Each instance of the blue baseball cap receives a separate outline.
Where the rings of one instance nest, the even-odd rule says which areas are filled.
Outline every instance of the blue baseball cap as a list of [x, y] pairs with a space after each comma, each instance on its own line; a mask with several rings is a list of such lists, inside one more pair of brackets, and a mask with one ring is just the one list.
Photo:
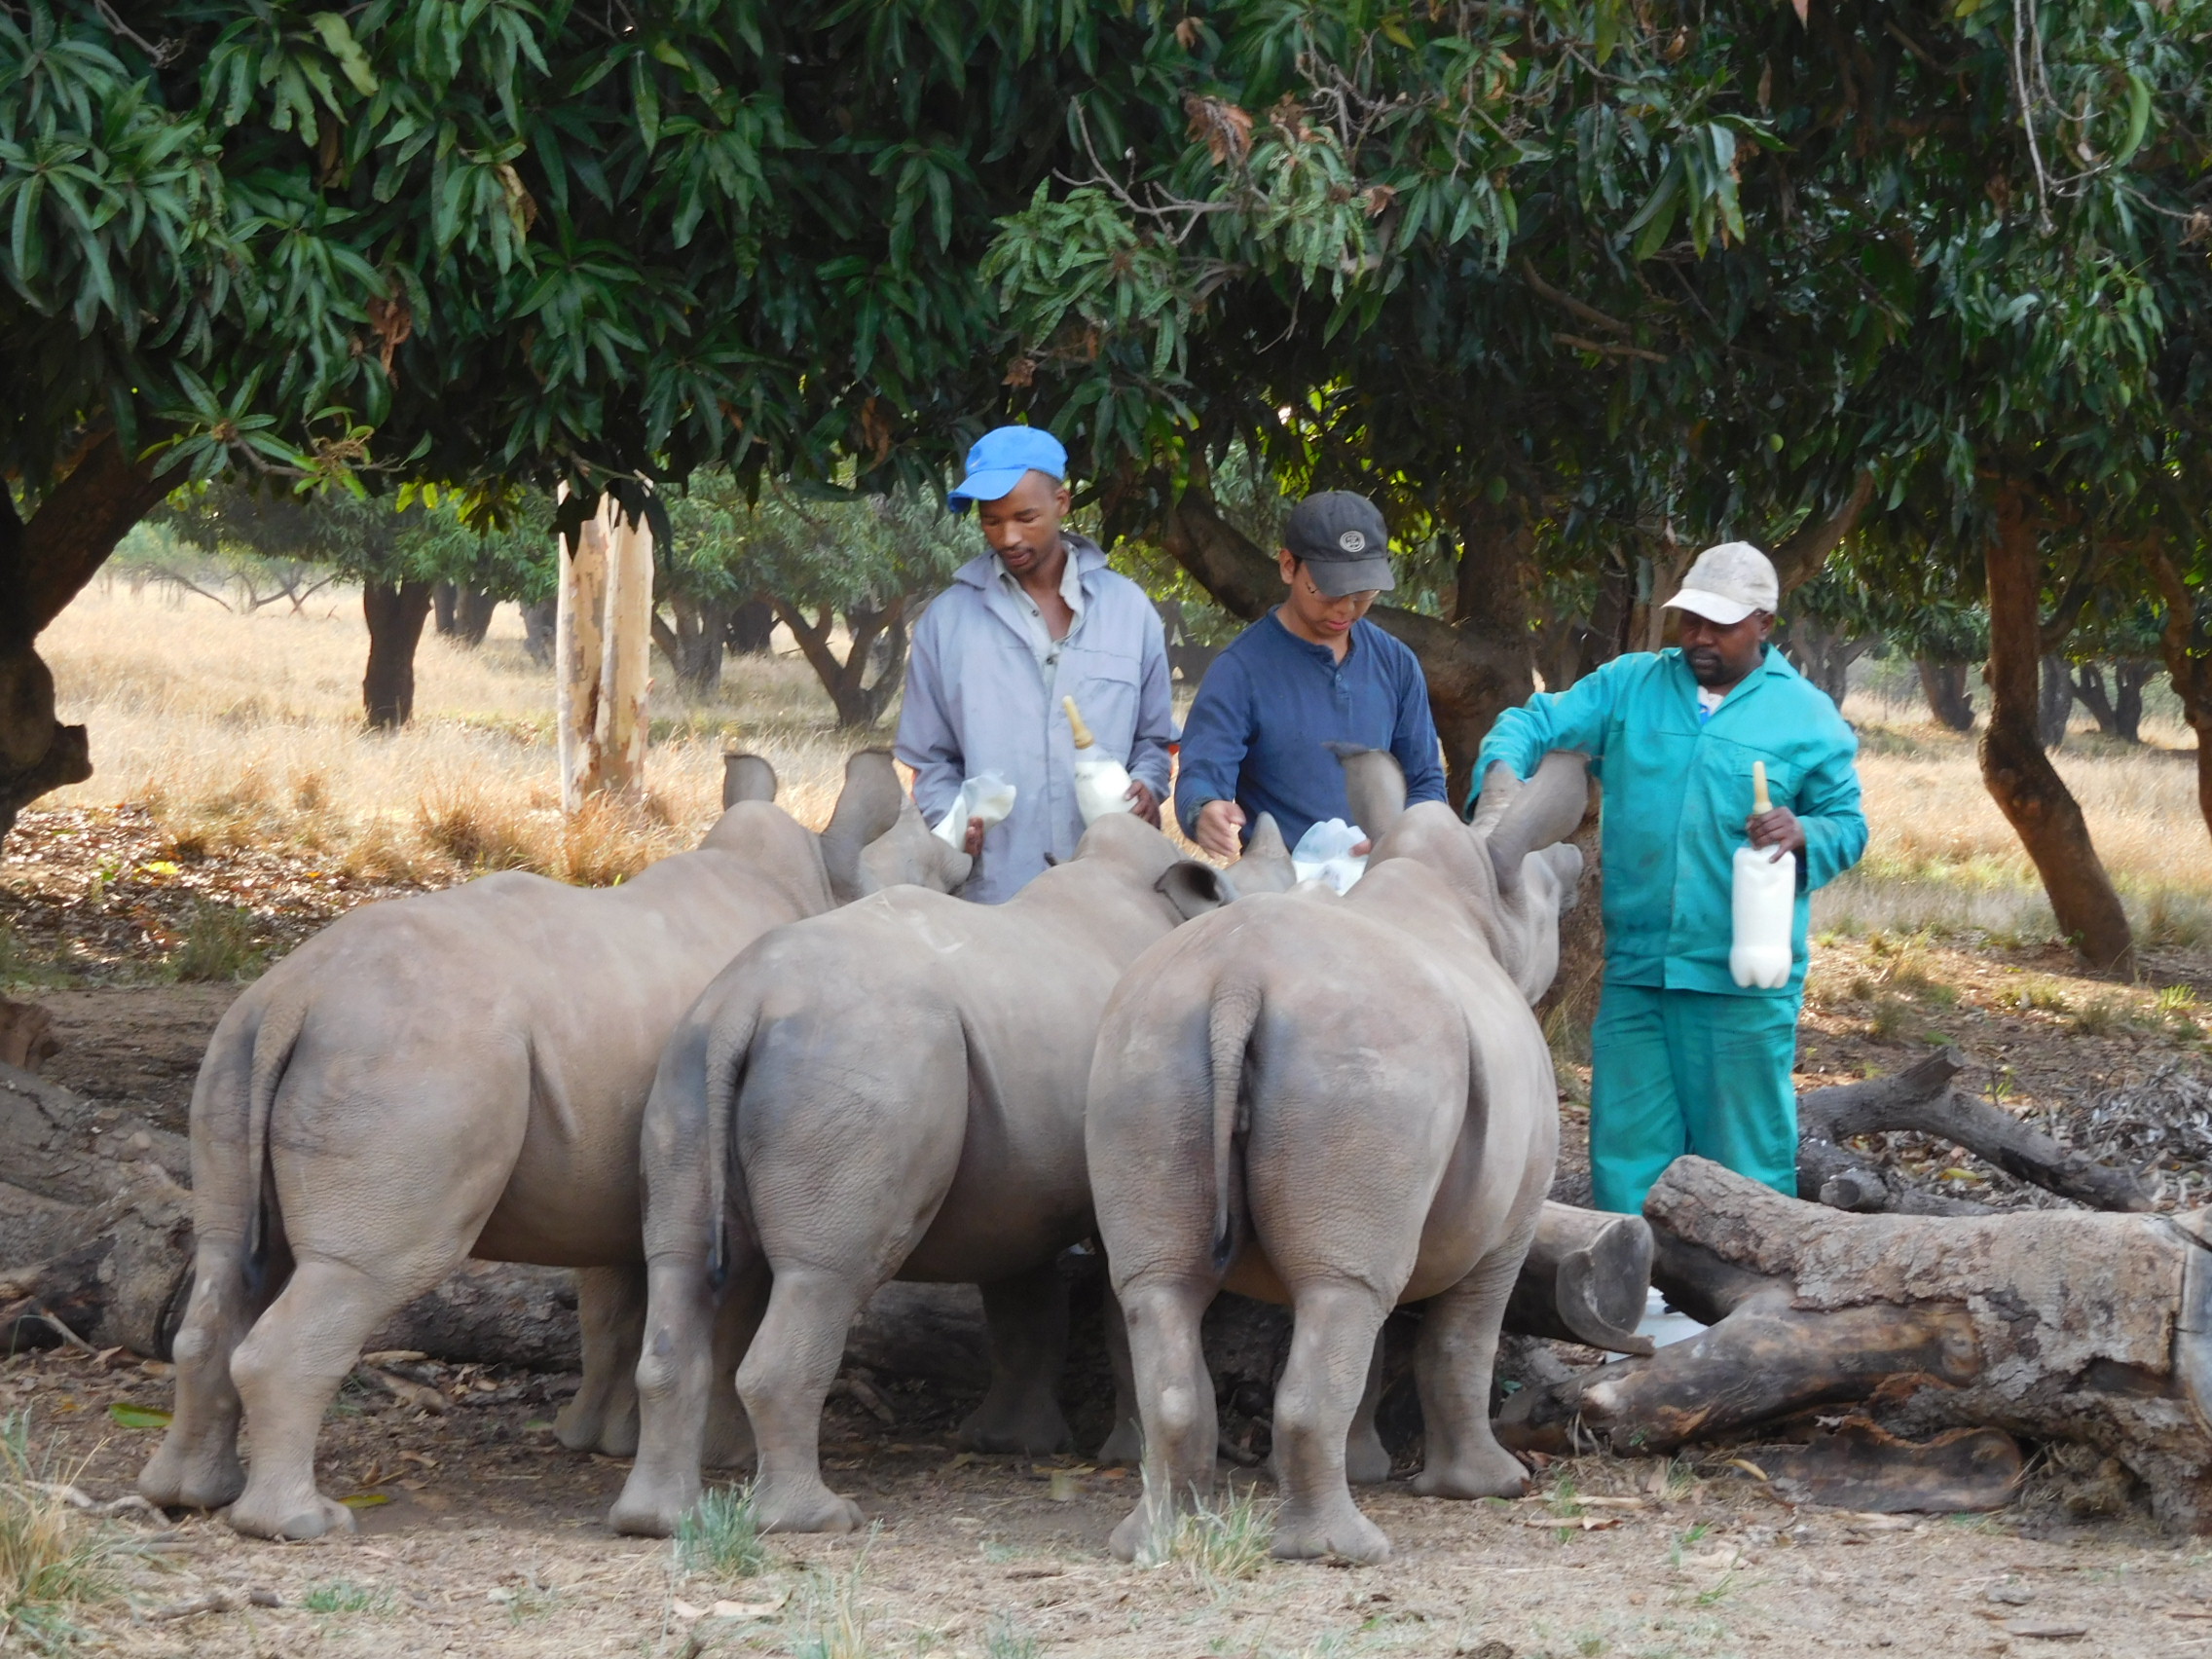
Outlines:
[[948, 504], [955, 512], [964, 512], [975, 501], [998, 501], [1014, 490], [1028, 471], [1037, 470], [1063, 482], [1067, 471], [1067, 456], [1063, 445], [1046, 429], [1028, 425], [1006, 425], [988, 431], [971, 448], [966, 461], [967, 475], [947, 497]]

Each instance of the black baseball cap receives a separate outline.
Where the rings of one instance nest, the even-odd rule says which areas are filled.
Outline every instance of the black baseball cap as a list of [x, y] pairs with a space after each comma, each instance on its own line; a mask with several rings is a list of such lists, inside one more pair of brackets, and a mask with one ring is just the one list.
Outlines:
[[1305, 498], [1290, 513], [1283, 530], [1284, 545], [1307, 566], [1311, 579], [1322, 594], [1334, 600], [1352, 593], [1394, 590], [1386, 528], [1380, 510], [1368, 499], [1351, 492], [1330, 491]]

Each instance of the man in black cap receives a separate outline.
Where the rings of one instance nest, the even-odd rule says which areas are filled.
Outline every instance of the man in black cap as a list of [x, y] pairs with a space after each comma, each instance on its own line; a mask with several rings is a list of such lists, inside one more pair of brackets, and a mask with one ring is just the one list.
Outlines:
[[1445, 799], [1446, 782], [1422, 673], [1413, 651], [1364, 617], [1379, 593], [1394, 588], [1383, 519], [1370, 500], [1348, 492], [1327, 492], [1302, 500], [1286, 521], [1278, 567], [1288, 591], [1285, 602], [1244, 631], [1211, 665], [1192, 707], [1181, 742], [1175, 807], [1185, 833], [1215, 858], [1234, 860], [1260, 812], [1269, 812], [1293, 846], [1316, 821], [1349, 818], [1344, 769], [1326, 745], [1333, 741], [1391, 751], [1405, 772], [1408, 803]]

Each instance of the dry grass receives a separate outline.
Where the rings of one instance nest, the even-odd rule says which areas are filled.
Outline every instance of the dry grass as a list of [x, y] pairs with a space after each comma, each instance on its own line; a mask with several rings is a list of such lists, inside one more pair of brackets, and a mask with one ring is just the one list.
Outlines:
[[[358, 685], [366, 644], [355, 594], [324, 592], [302, 614], [231, 615], [199, 599], [114, 584], [89, 592], [43, 636], [67, 718], [91, 724], [96, 777], [60, 794], [57, 804], [149, 806], [187, 856], [243, 846], [294, 848], [351, 875], [437, 883], [488, 868], [524, 867], [583, 883], [609, 883], [692, 841], [718, 811], [722, 748], [733, 743], [768, 756], [783, 779], [782, 800], [807, 823], [825, 821], [856, 734], [837, 732], [829, 703], [796, 654], [731, 661], [720, 697], [701, 704], [684, 701], [665, 672], [655, 686], [647, 800], [642, 808], [601, 807], [571, 823], [558, 812], [551, 677], [524, 655], [519, 614], [503, 607], [485, 646], [470, 652], [426, 635], [418, 657], [417, 720], [397, 735], [372, 735], [361, 727]], [[1836, 933], [1978, 933], [2003, 945], [2050, 939], [2056, 929], [2031, 866], [1980, 781], [1971, 737], [1956, 736], [1903, 707], [1854, 694], [1848, 711], [1862, 729], [1862, 770], [1874, 835], [1864, 863], [1816, 900], [1817, 925]], [[2057, 757], [2145, 942], [2212, 946], [2212, 861], [2194, 798], [2194, 756], [2181, 729], [2146, 723], [2147, 747], [2125, 751], [2079, 730]]]
[[395, 735], [370, 734], [361, 723], [359, 684], [366, 645], [357, 594], [318, 594], [306, 614], [229, 615], [203, 600], [115, 584], [89, 591], [41, 639], [56, 676], [63, 718], [90, 725], [96, 776], [57, 795], [55, 804], [149, 806], [188, 855], [248, 845], [296, 847], [354, 875], [436, 882], [487, 868], [525, 867], [590, 885], [611, 882], [694, 840], [719, 810], [722, 750], [733, 743], [767, 756], [782, 778], [781, 801], [807, 823], [826, 820], [854, 733], [836, 733], [829, 702], [796, 657], [732, 660], [720, 698], [696, 705], [679, 696], [665, 674], [653, 690], [653, 741], [644, 808], [601, 807], [571, 823], [559, 814], [551, 675], [527, 659], [518, 613], [503, 607], [483, 648], [466, 651], [426, 633], [419, 652], [415, 723]]
[[68, 1481], [33, 1467], [25, 1413], [0, 1417], [0, 1650], [51, 1651], [68, 1644], [78, 1633], [77, 1617], [88, 1609], [119, 1599], [120, 1591], [113, 1568], [115, 1548], [104, 1530], [79, 1516], [59, 1493]]
[[[1872, 836], [1862, 866], [1815, 898], [1816, 926], [1837, 932], [1980, 932], [2001, 944], [2054, 938], [2057, 929], [2032, 866], [1980, 779], [1972, 739], [1905, 716], [1887, 705], [1854, 697], [1846, 710], [1862, 730], [1861, 772]], [[2183, 732], [2145, 723], [2146, 746], [2130, 750], [2077, 730], [2053, 760], [2083, 807], [2092, 838], [2145, 943], [2202, 947], [2212, 944], [2212, 848], [2194, 797], [2194, 754]]]

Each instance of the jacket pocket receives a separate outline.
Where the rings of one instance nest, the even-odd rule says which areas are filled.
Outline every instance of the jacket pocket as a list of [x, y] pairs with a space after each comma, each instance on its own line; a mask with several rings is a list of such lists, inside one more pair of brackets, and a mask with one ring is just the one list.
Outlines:
[[1141, 680], [1141, 660], [1137, 655], [1084, 645], [1065, 646], [1058, 682], [1059, 695], [1072, 697], [1102, 751], [1126, 763], [1133, 747]]

